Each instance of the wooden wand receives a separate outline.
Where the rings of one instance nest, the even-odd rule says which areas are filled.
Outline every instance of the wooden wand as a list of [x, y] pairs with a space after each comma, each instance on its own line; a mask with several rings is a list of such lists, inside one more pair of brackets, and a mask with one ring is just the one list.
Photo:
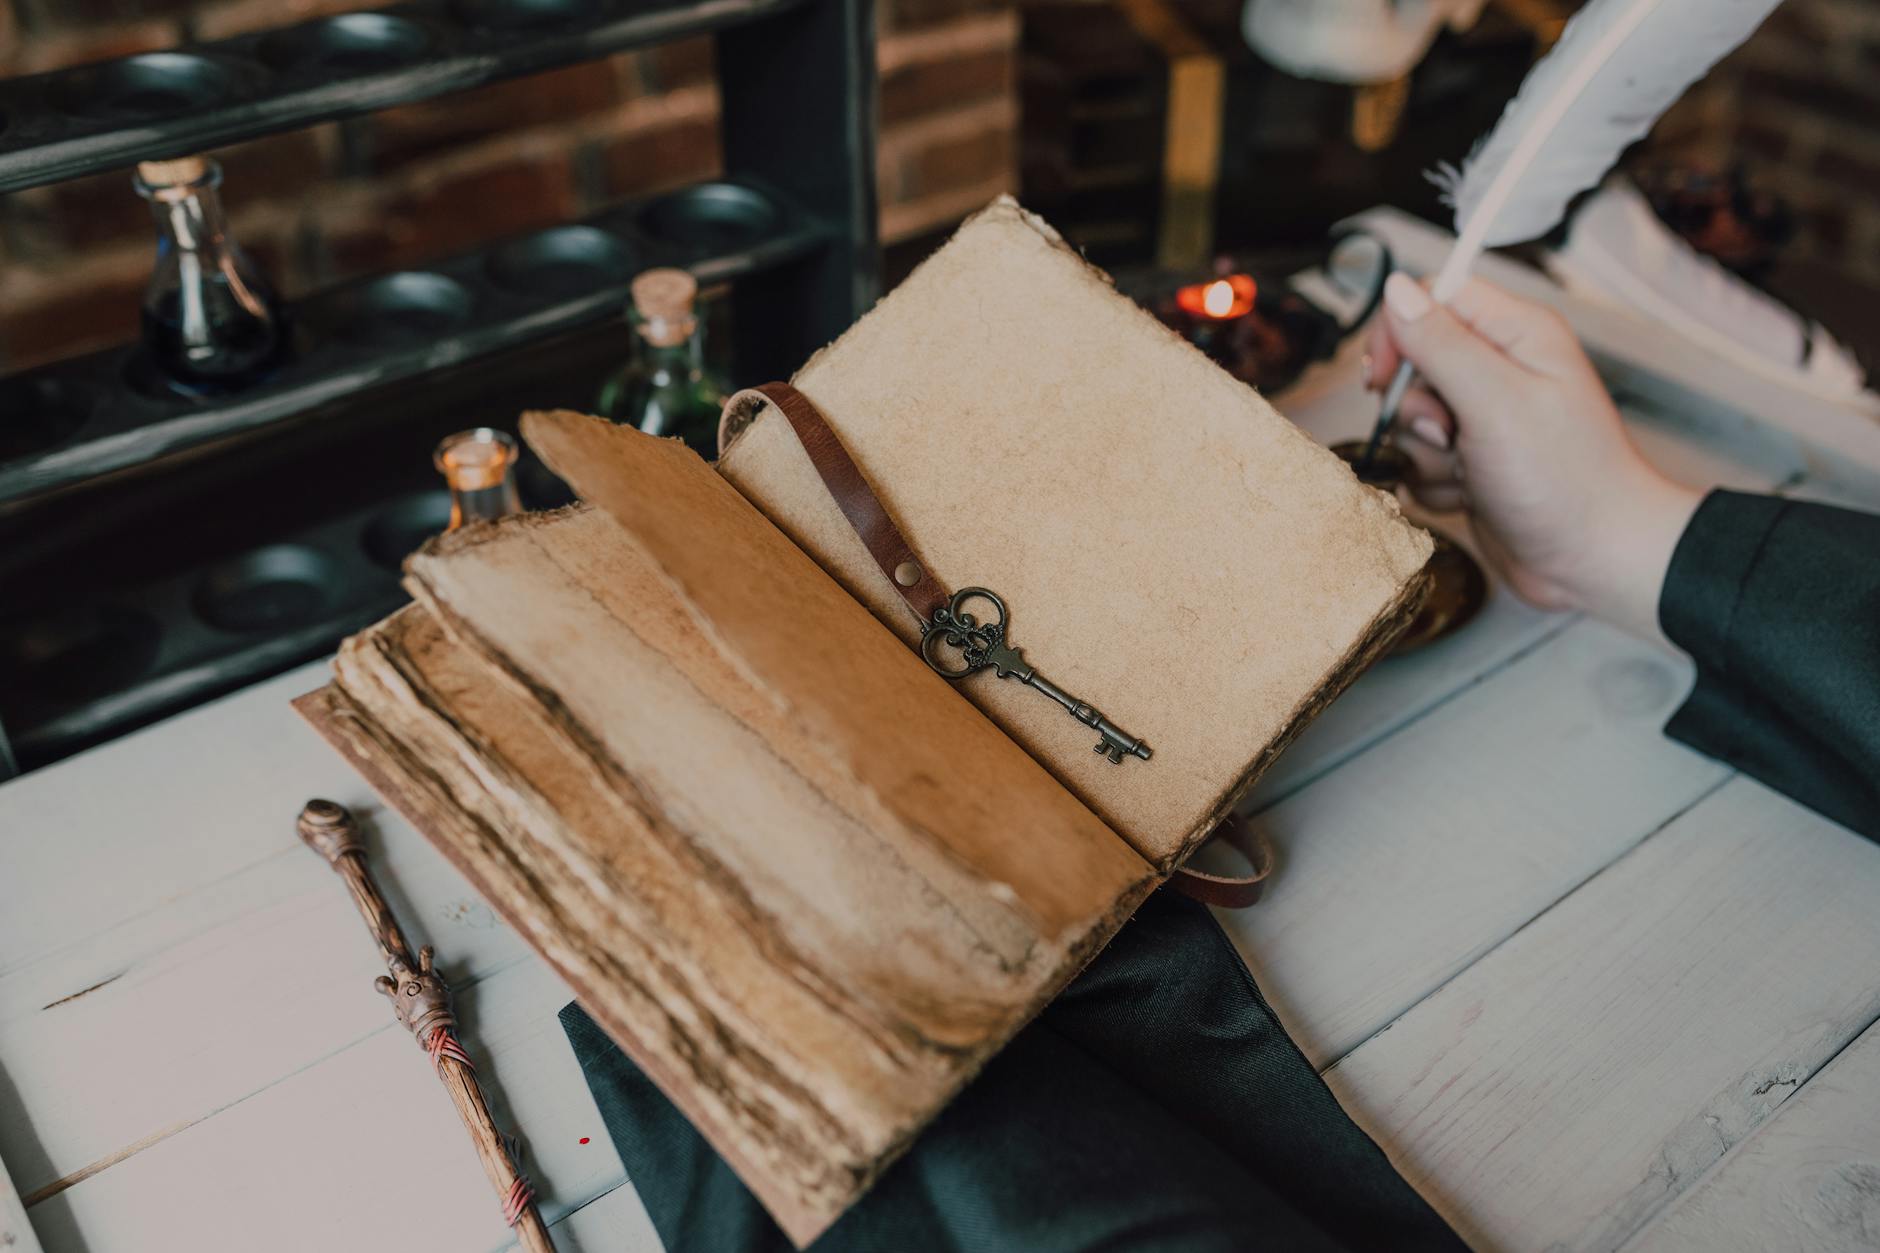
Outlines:
[[553, 1244], [533, 1200], [533, 1188], [515, 1165], [480, 1088], [473, 1064], [457, 1040], [448, 987], [433, 967], [434, 949], [425, 945], [415, 960], [392, 912], [370, 874], [357, 824], [348, 809], [334, 802], [316, 798], [305, 805], [297, 822], [303, 842], [323, 857], [341, 877], [386, 960], [390, 974], [378, 977], [374, 985], [391, 1000], [397, 1016], [429, 1055], [474, 1143], [489, 1181], [503, 1201], [504, 1220], [517, 1232], [521, 1247], [531, 1253], [553, 1253]]

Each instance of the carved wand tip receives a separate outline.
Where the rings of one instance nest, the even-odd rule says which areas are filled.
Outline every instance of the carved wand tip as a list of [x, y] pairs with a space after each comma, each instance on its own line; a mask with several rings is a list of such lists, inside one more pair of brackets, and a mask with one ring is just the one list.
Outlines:
[[307, 802], [299, 816], [297, 824], [300, 836], [307, 845], [332, 864], [348, 853], [359, 852], [363, 849], [357, 824], [351, 813], [343, 805], [324, 799], [314, 799]]

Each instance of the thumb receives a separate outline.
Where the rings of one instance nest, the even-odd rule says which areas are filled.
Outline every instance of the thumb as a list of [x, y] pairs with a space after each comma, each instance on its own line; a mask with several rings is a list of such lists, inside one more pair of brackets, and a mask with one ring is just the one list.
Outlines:
[[1385, 287], [1385, 318], [1390, 337], [1400, 351], [1440, 393], [1464, 429], [1473, 422], [1495, 421], [1511, 409], [1528, 373], [1444, 307], [1436, 303], [1422, 285], [1403, 273], [1392, 273]]

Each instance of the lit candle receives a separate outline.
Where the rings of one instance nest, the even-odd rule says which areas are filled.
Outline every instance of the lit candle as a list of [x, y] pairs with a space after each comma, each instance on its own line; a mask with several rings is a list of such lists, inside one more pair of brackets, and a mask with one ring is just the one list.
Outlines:
[[1178, 306], [1187, 314], [1216, 321], [1225, 321], [1243, 317], [1254, 309], [1256, 286], [1251, 276], [1244, 274], [1235, 274], [1209, 282], [1182, 287], [1176, 294]]

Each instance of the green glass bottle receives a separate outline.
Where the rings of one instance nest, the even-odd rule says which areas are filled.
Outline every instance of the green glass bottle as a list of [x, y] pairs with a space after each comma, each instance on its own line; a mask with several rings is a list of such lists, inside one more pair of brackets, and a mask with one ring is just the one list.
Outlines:
[[599, 413], [611, 420], [658, 436], [677, 437], [708, 460], [716, 457], [716, 435], [721, 409], [729, 390], [705, 369], [702, 332], [696, 313], [697, 281], [683, 269], [661, 268], [643, 272], [633, 280], [628, 315], [635, 334], [633, 359], [605, 383], [598, 402]]

